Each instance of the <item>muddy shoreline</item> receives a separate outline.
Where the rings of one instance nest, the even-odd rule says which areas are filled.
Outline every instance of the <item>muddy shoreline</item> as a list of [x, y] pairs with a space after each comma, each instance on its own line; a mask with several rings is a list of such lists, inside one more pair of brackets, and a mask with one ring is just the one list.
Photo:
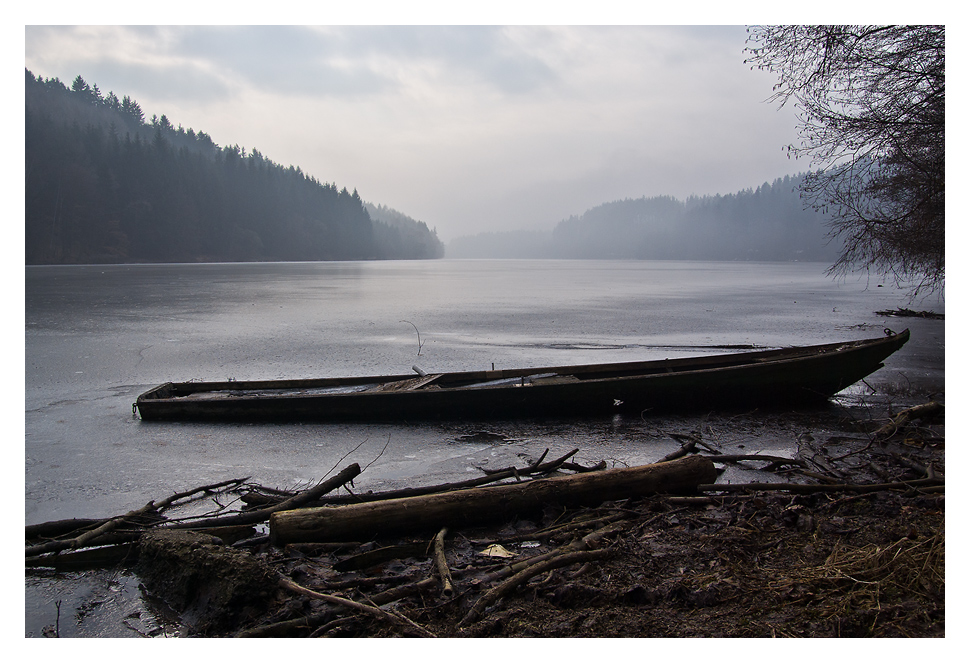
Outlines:
[[[565, 509], [555, 505], [490, 526], [451, 529], [443, 543], [447, 565], [454, 575], [452, 594], [445, 595], [430, 552], [436, 529], [340, 545], [271, 545], [259, 531], [192, 535], [177, 541], [142, 539], [137, 573], [152, 613], [127, 620], [128, 629], [145, 637], [390, 637], [422, 635], [458, 637], [945, 637], [945, 426], [942, 413], [908, 423], [887, 437], [875, 433], [904, 408], [942, 394], [898, 393], [809, 412], [712, 414], [679, 437], [686, 454], [749, 456], [735, 443], [741, 430], [750, 445], [756, 431], [772, 436], [772, 422], [800, 432], [793, 458], [805, 461], [800, 467], [754, 460], [716, 462], [723, 481], [823, 485], [896, 483], [897, 487], [873, 492], [834, 489], [806, 493], [774, 488], [677, 496], [659, 495], [605, 503], [596, 508]], [[546, 570], [509, 590], [468, 621], [469, 610], [505, 580], [500, 570], [539, 556], [560, 553], [591, 537], [583, 549], [602, 556]], [[313, 592], [374, 606], [401, 619], [396, 621], [319, 599]], [[376, 563], [348, 562], [388, 550]], [[281, 577], [312, 593], [302, 594], [277, 582]], [[492, 546], [499, 546], [506, 558], [482, 554]], [[919, 485], [929, 475], [938, 481]]]

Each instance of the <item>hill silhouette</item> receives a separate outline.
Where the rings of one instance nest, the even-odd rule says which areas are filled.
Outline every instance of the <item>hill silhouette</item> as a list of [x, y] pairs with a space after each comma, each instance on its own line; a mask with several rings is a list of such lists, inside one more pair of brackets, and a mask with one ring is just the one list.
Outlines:
[[146, 120], [139, 104], [128, 96], [119, 99], [112, 91], [105, 95], [78, 76], [69, 88], [57, 79], [44, 79], [25, 70], [25, 258], [26, 264], [296, 260], [416, 259], [441, 257], [444, 245], [426, 225], [385, 208], [373, 219], [357, 191], [320, 181], [296, 167], [277, 164], [255, 149], [217, 145], [207, 133], [175, 125], [164, 115]]
[[838, 257], [840, 244], [830, 240], [827, 217], [804, 206], [797, 189], [804, 175], [789, 176], [729, 195], [692, 196], [682, 201], [669, 196], [619, 200], [602, 204], [563, 220], [548, 232], [521, 231], [484, 233], [451, 240], [445, 254], [451, 258], [560, 258], [583, 259], [689, 259], [694, 260], [833, 261]]

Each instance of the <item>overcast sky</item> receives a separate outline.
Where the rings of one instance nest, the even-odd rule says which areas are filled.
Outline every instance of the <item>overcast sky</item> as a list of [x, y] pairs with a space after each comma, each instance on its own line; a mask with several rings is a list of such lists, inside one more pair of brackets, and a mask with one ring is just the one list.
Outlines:
[[564, 218], [604, 202], [644, 196], [729, 193], [807, 169], [808, 163], [789, 161], [783, 147], [797, 139], [794, 112], [765, 102], [775, 79], [744, 64], [745, 27], [319, 27], [285, 26], [165, 27], [25, 27], [26, 67], [36, 75], [59, 78], [69, 85], [79, 73], [90, 85], [138, 100], [148, 117], [165, 114], [173, 124], [208, 133], [217, 144], [255, 148], [277, 163], [298, 166], [319, 180], [358, 190], [363, 200], [390, 206], [437, 229], [442, 240], [490, 230], [548, 229]]

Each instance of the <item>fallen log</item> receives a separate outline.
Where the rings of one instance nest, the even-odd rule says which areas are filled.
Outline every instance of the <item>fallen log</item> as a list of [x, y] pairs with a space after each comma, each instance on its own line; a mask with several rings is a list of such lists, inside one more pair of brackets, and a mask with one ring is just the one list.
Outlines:
[[137, 544], [125, 543], [91, 549], [45, 555], [25, 559], [25, 568], [53, 568], [59, 570], [77, 570], [103, 568], [120, 564], [137, 562], [138, 556]]
[[523, 513], [535, 512], [550, 503], [565, 506], [595, 506], [603, 502], [658, 493], [678, 493], [693, 492], [699, 484], [713, 483], [717, 472], [711, 460], [695, 456], [664, 463], [567, 476], [532, 480], [521, 484], [507, 484], [432, 495], [342, 506], [312, 508], [276, 512], [270, 518], [270, 536], [275, 545], [299, 542], [358, 540], [401, 533], [485, 523]]
[[74, 519], [69, 519], [46, 522], [25, 526], [25, 540], [29, 541], [42, 538], [52, 538], [86, 530], [100, 525], [107, 521], [107, 519], [76, 518]]

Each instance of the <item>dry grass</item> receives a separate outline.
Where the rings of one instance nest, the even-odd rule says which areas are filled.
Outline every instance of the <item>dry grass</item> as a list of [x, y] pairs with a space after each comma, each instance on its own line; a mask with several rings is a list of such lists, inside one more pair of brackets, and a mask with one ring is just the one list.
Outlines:
[[930, 538], [912, 540], [906, 537], [888, 546], [870, 545], [854, 549], [838, 545], [823, 565], [817, 568], [819, 581], [835, 582], [850, 581], [855, 587], [872, 592], [886, 592], [892, 586], [907, 593], [932, 598], [945, 594], [945, 534], [941, 531]]
[[904, 634], [907, 629], [903, 623], [890, 624], [900, 612], [896, 609], [900, 603], [923, 599], [928, 604], [944, 601], [945, 592], [945, 534], [942, 528], [930, 536], [911, 536], [902, 538], [888, 545], [871, 544], [858, 547], [837, 543], [823, 563], [771, 570], [776, 579], [768, 584], [771, 590], [799, 603], [816, 603], [821, 607], [818, 617], [825, 621], [838, 622], [849, 620], [851, 615], [870, 614], [873, 620], [864, 628], [868, 635], [880, 635], [889, 630]]

